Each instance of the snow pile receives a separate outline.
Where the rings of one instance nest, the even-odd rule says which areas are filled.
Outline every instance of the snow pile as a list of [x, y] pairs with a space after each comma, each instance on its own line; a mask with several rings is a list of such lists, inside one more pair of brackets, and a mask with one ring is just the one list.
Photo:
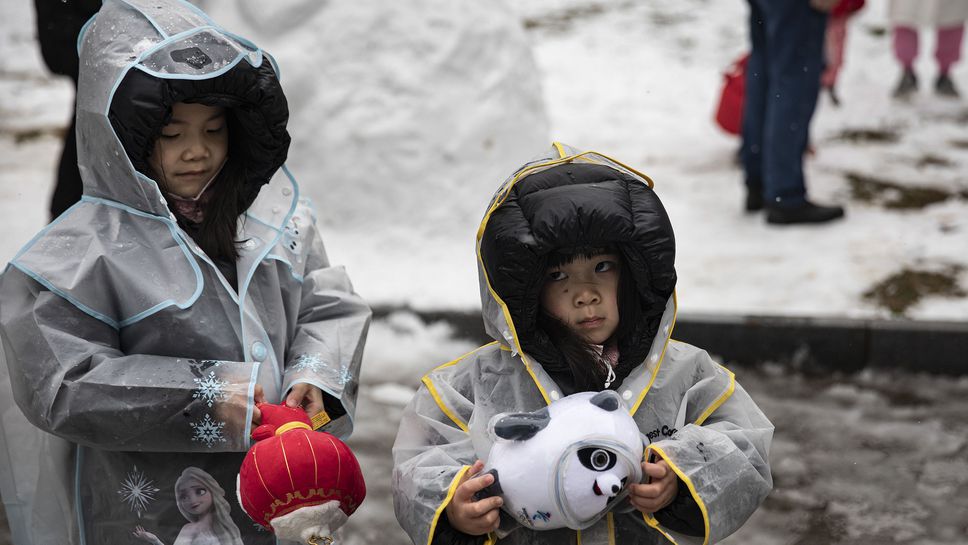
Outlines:
[[[453, 338], [453, 328], [445, 322], [424, 323], [417, 315], [407, 312], [394, 312], [383, 319], [375, 320], [371, 325], [365, 350], [361, 380], [363, 384], [393, 383], [415, 388], [419, 383], [422, 376], [434, 368], [474, 349], [478, 346], [468, 341]], [[402, 405], [410, 399], [398, 389], [383, 388], [380, 401], [393, 405]]]
[[[293, 144], [288, 164], [318, 209], [320, 224], [335, 261], [347, 264], [360, 292], [372, 299], [408, 301], [398, 285], [413, 284], [419, 292], [432, 291], [438, 278], [402, 265], [425, 247], [446, 248], [441, 269], [450, 272], [458, 262], [463, 272], [474, 274], [473, 237], [488, 199], [509, 171], [549, 143], [540, 80], [523, 27], [502, 1], [440, 0], [341, 2], [294, 0], [272, 3], [272, 10], [258, 0], [237, 0], [233, 2], [199, 2], [224, 27], [250, 38], [277, 58], [290, 107]], [[475, 291], [464, 303], [476, 301]]]

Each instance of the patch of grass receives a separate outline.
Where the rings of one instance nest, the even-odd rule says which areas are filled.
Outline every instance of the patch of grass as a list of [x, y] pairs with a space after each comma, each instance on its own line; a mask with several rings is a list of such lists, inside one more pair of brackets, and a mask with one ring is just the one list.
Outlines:
[[662, 9], [651, 12], [649, 17], [653, 24], [658, 27], [670, 27], [690, 22], [695, 19], [686, 13], [674, 13], [667, 10], [660, 10]]
[[953, 147], [961, 149], [968, 149], [968, 139], [964, 140], [960, 139], [949, 140], [949, 144]]
[[887, 29], [885, 26], [877, 25], [867, 25], [866, 29], [867, 33], [872, 36], [879, 37], [885, 36], [887, 33]]
[[902, 315], [911, 307], [925, 297], [932, 296], [955, 297], [964, 297], [968, 295], [958, 284], [957, 277], [964, 268], [959, 265], [952, 265], [941, 271], [920, 270], [905, 268], [877, 283], [863, 294], [864, 298], [880, 306], [889, 309], [894, 315]]
[[856, 173], [846, 173], [846, 177], [851, 189], [852, 197], [857, 200], [879, 205], [889, 209], [901, 210], [922, 209], [930, 205], [938, 203], [960, 195], [944, 189], [935, 187], [908, 187], [867, 175]]
[[954, 162], [946, 158], [930, 154], [927, 154], [918, 159], [916, 165], [919, 169], [927, 167], [933, 167], [950, 168], [956, 165]]
[[569, 8], [556, 13], [552, 13], [537, 17], [525, 18], [523, 22], [525, 30], [533, 30], [542, 29], [563, 32], [567, 31], [575, 24], [587, 18], [598, 16], [606, 12], [605, 7], [601, 4], [590, 4], [585, 6], [578, 6]]
[[894, 143], [900, 140], [899, 130], [888, 128], [845, 128], [834, 138], [855, 143]]
[[49, 135], [55, 136], [62, 139], [66, 133], [66, 128], [61, 128], [51, 129], [28, 129], [16, 131], [11, 131], [7, 133], [13, 136], [15, 144], [19, 145], [25, 143], [36, 140]]

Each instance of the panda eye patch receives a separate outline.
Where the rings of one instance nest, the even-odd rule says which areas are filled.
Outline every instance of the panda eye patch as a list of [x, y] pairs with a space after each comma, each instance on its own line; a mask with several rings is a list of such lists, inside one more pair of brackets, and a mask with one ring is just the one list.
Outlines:
[[607, 450], [590, 447], [578, 450], [577, 454], [580, 462], [585, 467], [594, 471], [605, 471], [612, 468], [616, 464], [617, 458], [615, 454]]

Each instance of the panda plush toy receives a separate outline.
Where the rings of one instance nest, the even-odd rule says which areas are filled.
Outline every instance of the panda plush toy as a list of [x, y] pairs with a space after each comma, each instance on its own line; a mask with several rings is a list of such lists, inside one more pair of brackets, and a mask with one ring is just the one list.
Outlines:
[[493, 442], [486, 458], [484, 471], [495, 475], [494, 483], [479, 493], [479, 497], [499, 495], [503, 498], [503, 509], [526, 527], [536, 530], [545, 530], [566, 527], [577, 530], [589, 527], [627, 495], [629, 485], [642, 479], [643, 442], [637, 426], [619, 395], [614, 390], [584, 392], [565, 397], [535, 412], [498, 414], [489, 421], [488, 432]]

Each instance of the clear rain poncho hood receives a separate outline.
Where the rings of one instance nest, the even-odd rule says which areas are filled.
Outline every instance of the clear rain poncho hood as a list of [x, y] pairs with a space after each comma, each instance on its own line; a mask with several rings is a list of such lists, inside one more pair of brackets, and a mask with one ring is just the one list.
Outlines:
[[[102, 14], [113, 9], [121, 12], [99, 25], [95, 17], [78, 39], [83, 48], [78, 95], [78, 157], [86, 195], [110, 199], [156, 215], [168, 215], [166, 202], [158, 199], [147, 158], [163, 126], [170, 120], [172, 105], [178, 101], [225, 107], [229, 113], [230, 161], [241, 163], [244, 210], [285, 160], [290, 141], [287, 131], [288, 109], [272, 59], [251, 42], [216, 26], [208, 17], [188, 4], [182, 6], [169, 2], [108, 2]], [[133, 175], [139, 184], [116, 183]], [[120, 160], [104, 161], [112, 155]]]
[[[185, 519], [175, 483], [184, 469], [195, 468], [218, 482], [204, 493], [226, 495], [229, 513], [215, 512], [212, 529], [237, 527], [245, 543], [273, 543], [271, 535], [257, 532], [234, 501], [235, 477], [247, 447], [255, 386], [261, 385], [269, 402], [278, 402], [295, 383], [320, 387], [331, 420], [323, 429], [345, 438], [352, 430], [363, 344], [370, 319], [370, 309], [355, 293], [343, 268], [330, 265], [315, 225], [315, 212], [283, 165], [288, 148], [286, 101], [271, 60], [259, 47], [215, 25], [201, 10], [181, 0], [108, 0], [79, 36], [80, 72], [77, 121], [80, 168], [84, 183], [84, 198], [36, 236], [12, 260], [0, 278], [0, 341], [4, 347], [0, 372], [0, 428], [8, 449], [0, 453], [0, 487], [17, 544], [154, 542], [171, 543], [190, 534], [200, 538], [215, 531]], [[145, 164], [147, 153], [177, 100], [224, 106], [230, 110], [230, 156], [242, 163], [245, 212], [238, 220], [239, 257], [234, 264], [236, 287], [177, 222]]]
[[[728, 369], [717, 364], [702, 350], [671, 339], [676, 314], [674, 248], [671, 227], [648, 177], [604, 156], [555, 144], [549, 153], [521, 167], [502, 184], [491, 201], [477, 234], [477, 252], [485, 328], [496, 341], [428, 372], [403, 415], [394, 447], [393, 491], [396, 517], [415, 544], [468, 543], [548, 544], [677, 543], [712, 544], [738, 529], [764, 499], [772, 487], [768, 456], [773, 427]], [[627, 368], [613, 387], [637, 425], [647, 452], [666, 461], [680, 480], [680, 494], [670, 508], [649, 517], [621, 503], [589, 528], [576, 531], [565, 528], [536, 531], [529, 513], [502, 513], [500, 530], [477, 538], [455, 531], [444, 512], [462, 478], [477, 459], [485, 459], [493, 443], [486, 429], [497, 413], [533, 413], [568, 394], [567, 372], [535, 327], [541, 278], [547, 256], [555, 248], [605, 244], [619, 247], [635, 281], [634, 297], [641, 322], [625, 325], [620, 364]], [[680, 514], [692, 514], [689, 525], [678, 524]]]

